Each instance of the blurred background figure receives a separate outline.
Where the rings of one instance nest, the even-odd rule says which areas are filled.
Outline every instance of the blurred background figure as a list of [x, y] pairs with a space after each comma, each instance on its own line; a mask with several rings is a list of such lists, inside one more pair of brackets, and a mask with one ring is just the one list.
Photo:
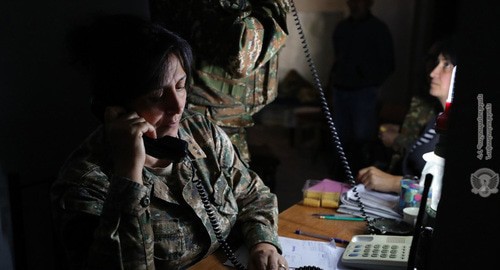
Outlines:
[[380, 87], [394, 70], [394, 52], [392, 36], [386, 24], [371, 13], [371, 8], [374, 0], [346, 0], [351, 15], [339, 22], [333, 33], [334, 59], [328, 87], [333, 97], [333, 112], [335, 124], [346, 151], [347, 157], [353, 171], [372, 164], [372, 149], [377, 137], [378, 115], [378, 99]]

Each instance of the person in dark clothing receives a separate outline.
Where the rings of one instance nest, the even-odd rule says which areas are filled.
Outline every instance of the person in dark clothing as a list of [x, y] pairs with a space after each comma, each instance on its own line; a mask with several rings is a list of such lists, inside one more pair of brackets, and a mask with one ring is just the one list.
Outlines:
[[386, 24], [370, 12], [374, 0], [348, 0], [347, 4], [350, 10], [350, 16], [339, 22], [333, 33], [334, 61], [330, 75], [329, 88], [333, 98], [333, 113], [336, 126], [341, 139], [347, 151], [349, 161], [352, 166], [353, 171], [373, 163], [372, 158], [372, 147], [377, 138], [378, 112], [378, 99], [380, 87], [394, 70], [394, 52], [392, 36]]

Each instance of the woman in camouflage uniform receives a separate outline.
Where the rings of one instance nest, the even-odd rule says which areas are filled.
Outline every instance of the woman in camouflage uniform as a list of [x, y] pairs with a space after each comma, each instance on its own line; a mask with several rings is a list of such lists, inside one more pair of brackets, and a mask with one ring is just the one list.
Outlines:
[[[73, 40], [74, 48], [89, 71], [94, 84], [93, 97], [93, 112], [104, 121], [69, 157], [52, 188], [51, 193], [57, 228], [72, 269], [185, 269], [217, 250], [221, 239], [226, 239], [230, 233], [239, 234], [250, 251], [249, 269], [278, 269], [287, 267], [287, 262], [282, 256], [277, 232], [278, 210], [276, 197], [255, 173], [249, 169], [236, 153], [228, 136], [217, 126], [198, 113], [184, 110], [191, 80], [192, 53], [186, 41], [161, 27], [132, 16], [119, 15], [102, 18], [90, 26], [80, 30]], [[142, 137], [159, 138], [167, 135], [187, 141], [186, 156], [179, 159], [153, 157], [146, 152]]]
[[431, 46], [426, 58], [425, 65], [425, 75], [426, 73], [425, 84], [428, 87], [418, 87], [418, 91], [412, 97], [409, 108], [401, 125], [385, 123], [380, 126], [379, 133], [379, 138], [384, 145], [393, 151], [387, 171], [393, 174], [402, 174], [402, 162], [405, 155], [423, 132], [428, 122], [435, 118], [439, 112], [443, 109], [438, 99], [429, 92], [428, 86], [430, 82], [428, 74], [433, 70], [436, 64], [436, 60], [442, 49], [442, 41], [438, 41]]
[[[426, 153], [434, 150], [435, 146], [439, 140], [439, 136], [434, 129], [436, 117], [432, 117], [426, 124], [425, 127], [419, 137], [406, 152], [402, 164], [402, 175], [395, 175], [385, 172], [374, 166], [367, 167], [359, 170], [357, 177], [358, 181], [364, 184], [367, 188], [385, 192], [394, 192], [399, 193], [401, 190], [400, 180], [404, 178], [419, 179], [422, 171], [425, 165], [425, 161], [422, 156]], [[457, 63], [457, 59], [451, 38], [445, 38], [435, 44], [436, 55], [433, 69], [429, 72], [430, 82], [429, 93], [438, 100], [441, 106], [442, 111], [445, 107], [446, 101], [448, 94], [453, 68]]]

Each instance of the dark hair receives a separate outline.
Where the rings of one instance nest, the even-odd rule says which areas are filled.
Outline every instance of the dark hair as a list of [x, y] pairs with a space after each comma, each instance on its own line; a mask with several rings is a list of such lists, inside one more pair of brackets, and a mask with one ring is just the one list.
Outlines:
[[427, 73], [430, 73], [437, 63], [437, 59], [440, 53], [441, 54], [454, 65], [457, 65], [458, 60], [455, 45], [455, 35], [448, 35], [450, 36], [445, 36], [440, 39], [434, 43], [431, 47], [429, 51], [428, 58], [430, 71], [429, 69]]
[[434, 104], [437, 111], [441, 111], [442, 107], [441, 103], [433, 96], [430, 94], [429, 89], [430, 77], [429, 75], [436, 66], [438, 59], [439, 54], [441, 54], [454, 65], [457, 65], [458, 60], [455, 45], [455, 36], [452, 34], [441, 37], [430, 46], [425, 59], [425, 75], [426, 83], [425, 87], [422, 87], [417, 90], [417, 95], [431, 104]]
[[136, 16], [120, 14], [116, 15], [98, 16], [90, 25], [74, 29], [68, 36], [68, 42], [74, 61], [81, 64], [89, 74], [93, 85], [92, 94], [92, 111], [101, 120], [105, 107], [111, 105], [126, 106], [134, 99], [159, 88], [168, 70], [167, 65], [170, 57], [174, 55], [178, 57], [187, 76], [188, 88], [191, 81], [191, 74], [193, 59], [190, 45], [178, 35], [156, 24]]

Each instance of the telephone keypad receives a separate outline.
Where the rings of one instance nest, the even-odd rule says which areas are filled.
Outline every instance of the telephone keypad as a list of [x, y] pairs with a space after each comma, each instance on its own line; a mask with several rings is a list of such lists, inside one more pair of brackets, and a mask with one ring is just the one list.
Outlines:
[[361, 269], [405, 269], [410, 251], [411, 237], [383, 236], [373, 236], [361, 236], [355, 237], [347, 247], [343, 256], [342, 261], [345, 265], [357, 267]]

